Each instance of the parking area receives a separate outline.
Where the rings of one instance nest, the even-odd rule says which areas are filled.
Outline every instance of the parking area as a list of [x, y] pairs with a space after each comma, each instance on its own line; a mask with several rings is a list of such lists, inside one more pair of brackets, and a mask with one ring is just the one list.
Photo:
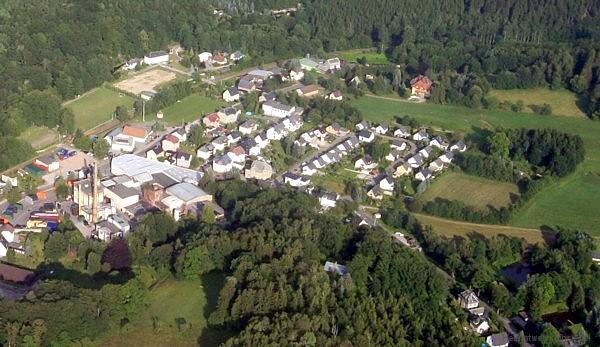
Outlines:
[[[84, 167], [91, 164], [95, 157], [77, 150], [77, 154], [59, 161], [59, 169], [53, 172], [47, 174], [42, 177], [46, 184], [53, 184], [55, 180], [58, 176], [65, 178], [69, 176], [70, 173], [76, 172], [80, 170]], [[68, 150], [75, 151], [74, 149], [70, 149]]]

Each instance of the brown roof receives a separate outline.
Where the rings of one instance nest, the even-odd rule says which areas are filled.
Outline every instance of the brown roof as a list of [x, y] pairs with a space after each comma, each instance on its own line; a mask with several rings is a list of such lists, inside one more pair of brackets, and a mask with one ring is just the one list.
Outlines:
[[238, 146], [230, 150], [233, 153], [237, 155], [240, 155], [245, 154], [245, 150], [242, 146]]
[[225, 59], [224, 55], [220, 54], [215, 54], [214, 56], [213, 54], [212, 60], [215, 61], [220, 62], [224, 62], [225, 60]]
[[319, 87], [316, 85], [309, 85], [301, 88], [299, 88], [302, 94], [308, 94], [312, 93], [317, 92], [319, 91]]
[[3, 263], [0, 263], [0, 280], [2, 280], [17, 283], [24, 283], [29, 281], [34, 277], [34, 272], [26, 269]]
[[175, 144], [179, 142], [179, 139], [175, 136], [171, 134], [168, 134], [164, 136], [164, 140], [166, 140]]
[[424, 90], [430, 90], [433, 84], [433, 83], [428, 77], [421, 75], [420, 75], [410, 81], [411, 87], [412, 87]]
[[146, 136], [146, 131], [144, 128], [132, 126], [130, 125], [125, 125], [122, 132], [125, 136], [126, 135], [139, 138], [145, 138]]
[[205, 117], [206, 120], [210, 122], [218, 122], [220, 118], [219, 117], [217, 113], [211, 113]]

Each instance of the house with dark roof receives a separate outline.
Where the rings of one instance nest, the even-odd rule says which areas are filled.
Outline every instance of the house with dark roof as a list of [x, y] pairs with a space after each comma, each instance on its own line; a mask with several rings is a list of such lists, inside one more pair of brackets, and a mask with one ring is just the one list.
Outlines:
[[369, 143], [374, 141], [375, 137], [374, 133], [368, 130], [363, 130], [358, 133], [358, 139], [360, 142]]
[[239, 101], [240, 99], [240, 93], [238, 89], [234, 86], [224, 91], [222, 96], [224, 101], [228, 102], [232, 102]]

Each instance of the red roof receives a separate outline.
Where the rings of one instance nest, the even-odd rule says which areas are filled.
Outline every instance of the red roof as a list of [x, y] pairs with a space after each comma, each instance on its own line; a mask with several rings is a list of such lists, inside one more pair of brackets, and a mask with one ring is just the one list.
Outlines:
[[0, 263], [0, 280], [2, 280], [17, 283], [24, 283], [29, 281], [34, 277], [34, 272], [29, 270], [14, 266], [8, 264]]
[[236, 155], [241, 155], [245, 154], [245, 151], [243, 147], [242, 146], [238, 146], [234, 148], [229, 151], [233, 153]]
[[216, 113], [212, 113], [208, 115], [204, 118], [209, 122], [213, 122], [211, 123], [219, 122], [220, 118], [218, 114]]
[[171, 134], [168, 134], [164, 136], [164, 140], [166, 140], [173, 143], [178, 143], [179, 141], [179, 139], [175, 136]]
[[215, 61], [220, 62], [224, 62], [225, 60], [225, 59], [224, 55], [220, 54], [215, 54], [214, 56], [213, 54], [212, 60]]
[[132, 136], [130, 137], [145, 138], [146, 136], [146, 131], [144, 128], [127, 125], [124, 125], [122, 133], [125, 135]]
[[422, 90], [429, 91], [434, 83], [426, 76], [420, 75], [411, 80], [411, 87]]

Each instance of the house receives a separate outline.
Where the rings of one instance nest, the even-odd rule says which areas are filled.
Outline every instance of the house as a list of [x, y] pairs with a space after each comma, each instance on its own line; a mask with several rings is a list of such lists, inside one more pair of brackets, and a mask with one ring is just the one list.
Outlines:
[[397, 243], [410, 248], [411, 249], [416, 250], [420, 252], [422, 252], [422, 248], [415, 239], [409, 236], [407, 236], [400, 232], [397, 232], [393, 234], [394, 241]]
[[480, 335], [482, 335], [489, 331], [490, 327], [488, 322], [486, 318], [485, 317], [475, 316], [470, 322], [470, 326], [473, 331]]
[[283, 137], [287, 135], [287, 131], [283, 123], [278, 123], [273, 126], [269, 127], [266, 132], [267, 138], [270, 140], [281, 140]]
[[174, 154], [173, 158], [175, 159], [175, 165], [180, 167], [189, 168], [191, 164], [192, 156], [191, 154], [179, 151], [178, 151]]
[[303, 79], [304, 77], [304, 73], [301, 68], [297, 67], [290, 70], [289, 75], [290, 79], [294, 81], [299, 81]]
[[489, 336], [486, 338], [486, 342], [489, 347], [508, 347], [509, 345], [509, 338], [507, 333], [506, 332], [502, 332], [502, 333], [493, 334]]
[[197, 149], [196, 156], [204, 160], [207, 160], [211, 158], [213, 154], [215, 149], [213, 145], [211, 144], [206, 144]]
[[238, 51], [234, 51], [236, 52], [230, 54], [229, 59], [232, 61], [237, 62], [245, 58], [245, 56], [242, 52]]
[[372, 199], [375, 200], [379, 200], [377, 201], [383, 200], [384, 196], [384, 193], [382, 189], [378, 186], [374, 186], [372, 189], [367, 192], [367, 196]]
[[368, 122], [364, 120], [360, 121], [362, 122], [356, 124], [355, 127], [358, 131], [366, 130], [370, 128], [370, 126]]
[[407, 146], [406, 141], [401, 140], [397, 139], [394, 139], [390, 141], [390, 148], [398, 151], [402, 151], [406, 149]]
[[302, 187], [306, 186], [310, 184], [310, 180], [308, 178], [298, 175], [294, 174], [290, 172], [286, 172], [283, 176], [284, 183], [288, 184], [293, 187]]
[[249, 72], [246, 76], [252, 79], [261, 83], [270, 78], [273, 76], [273, 72], [267, 70], [257, 69]]
[[143, 60], [138, 58], [134, 58], [129, 60], [122, 66], [123, 69], [128, 71], [135, 70], [137, 67], [142, 61]]
[[227, 139], [229, 147], [230, 146], [236, 144], [241, 140], [241, 136], [242, 134], [238, 131], [233, 131], [227, 135]]
[[140, 96], [142, 99], [147, 101], [150, 100], [156, 96], [156, 92], [148, 90], [146, 90], [140, 92]]
[[471, 315], [476, 316], [483, 316], [485, 312], [485, 307], [476, 307], [478, 308], [473, 308], [468, 310]]
[[288, 117], [292, 115], [297, 108], [294, 106], [285, 105], [273, 100], [274, 101], [267, 101], [262, 104], [262, 110], [265, 115], [279, 118], [283, 118]]
[[220, 118], [218, 114], [216, 113], [210, 113], [202, 119], [203, 124], [208, 128], [215, 128], [219, 126], [220, 124]]
[[178, 138], [171, 134], [166, 134], [161, 142], [161, 145], [164, 151], [177, 151], [179, 148], [180, 142]]
[[328, 94], [328, 95], [324, 98], [332, 100], [341, 101], [343, 100], [343, 96], [341, 92], [342, 91], [336, 90], [332, 92]]
[[259, 98], [259, 102], [262, 103], [266, 102], [267, 101], [273, 101], [277, 99], [277, 95], [276, 92], [272, 91], [270, 92], [263, 92]]
[[358, 139], [360, 142], [369, 143], [373, 141], [374, 141], [375, 137], [374, 133], [370, 131], [366, 130], [363, 130], [358, 133]]
[[227, 156], [235, 163], [241, 163], [245, 162], [246, 157], [246, 153], [244, 148], [241, 146], [237, 146], [233, 148], [227, 153]]
[[214, 148], [215, 151], [223, 151], [227, 145], [228, 143], [228, 141], [226, 137], [224, 136], [220, 136], [216, 138], [211, 142], [211, 143]]
[[436, 136], [435, 138], [430, 141], [429, 145], [436, 147], [442, 150], [447, 150], [449, 143], [440, 136]]
[[600, 265], [600, 252], [591, 252], [591, 256], [592, 260], [594, 263], [599, 263]]
[[423, 165], [424, 161], [422, 156], [419, 154], [417, 154], [407, 160], [408, 164], [413, 168], [417, 168]]
[[140, 191], [132, 187], [126, 185], [122, 183], [118, 183], [104, 188], [103, 190], [105, 199], [109, 199], [111, 206], [115, 207], [117, 211], [124, 211], [127, 207], [132, 205], [138, 202], [140, 198]]
[[393, 176], [397, 178], [402, 176], [409, 175], [412, 173], [412, 169], [411, 165], [407, 162], [404, 162], [395, 169]]
[[429, 134], [423, 129], [422, 129], [415, 133], [414, 133], [412, 137], [414, 141], [428, 141], [429, 139]]
[[475, 308], [479, 306], [479, 300], [478, 298], [472, 290], [465, 290], [458, 295], [458, 300], [461, 307], [465, 309], [470, 309]]
[[362, 170], [369, 171], [377, 167], [377, 163], [368, 155], [364, 156], [366, 157], [359, 158], [359, 159], [355, 161], [354, 168], [357, 170]]
[[135, 148], [135, 143], [132, 137], [120, 133], [111, 137], [109, 143], [111, 146], [111, 150], [114, 154], [116, 152], [129, 153], [133, 152]]
[[144, 64], [150, 65], [165, 64], [169, 63], [169, 53], [164, 51], [153, 51], [155, 52], [151, 52], [144, 56]]
[[452, 162], [454, 155], [454, 153], [452, 152], [447, 152], [445, 153], [438, 158], [444, 163], [447, 164]]
[[357, 88], [355, 87], [357, 87], [362, 83], [361, 79], [357, 76], [355, 76], [348, 82], [349, 86]]
[[311, 97], [318, 96], [319, 94], [319, 86], [313, 84], [296, 89], [296, 92], [298, 96], [310, 98]]
[[381, 190], [382, 189], [384, 194], [387, 195], [392, 195], [394, 190], [394, 181], [391, 177], [387, 176], [381, 180], [379, 181], [378, 186]]
[[257, 90], [254, 78], [250, 76], [243, 76], [238, 82], [237, 88], [239, 91], [248, 92], [248, 93]]
[[255, 141], [257, 146], [261, 149], [263, 149], [267, 146], [269, 145], [270, 141], [265, 131], [262, 132], [258, 134], [254, 137], [254, 141]]
[[232, 102], [239, 101], [240, 99], [240, 94], [238, 89], [234, 86], [224, 91], [222, 97], [223, 95], [223, 100], [227, 102]]
[[214, 173], [222, 174], [230, 172], [233, 168], [233, 162], [230, 157], [231, 156], [225, 155], [221, 155], [223, 156], [216, 157], [213, 161], [213, 165], [212, 165]]
[[182, 127], [178, 128], [172, 132], [170, 134], [178, 138], [180, 142], [185, 142], [187, 139], [187, 134], [186, 130]]
[[308, 163], [310, 164], [303, 165], [301, 169], [303, 175], [310, 176], [314, 175], [318, 170], [317, 169], [312, 163]]
[[431, 170], [427, 169], [422, 169], [422, 170], [418, 172], [415, 176], [415, 180], [416, 179], [420, 181], [425, 181], [433, 177]]
[[241, 134], [248, 135], [252, 133], [258, 129], [259, 123], [259, 122], [253, 119], [250, 119], [241, 124], [238, 128], [238, 130]]
[[301, 115], [297, 113], [296, 113], [291, 116], [283, 121], [285, 126], [290, 132], [294, 132], [298, 130], [303, 126], [304, 122], [304, 121]]
[[323, 268], [325, 272], [332, 273], [336, 274], [340, 276], [345, 277], [349, 275], [349, 272], [347, 267], [336, 262], [334, 262], [326, 261]]
[[417, 97], [424, 98], [429, 96], [432, 88], [433, 83], [427, 76], [419, 75], [411, 80], [410, 83], [412, 91], [412, 95]]
[[459, 141], [451, 146], [450, 146], [449, 150], [452, 152], [463, 152], [467, 150], [467, 146], [465, 145], [463, 141]]
[[408, 138], [411, 136], [410, 129], [409, 127], [401, 126], [394, 131], [394, 135], [395, 137]]
[[336, 122], [334, 122], [334, 123], [326, 127], [326, 132], [336, 136], [341, 136], [345, 135], [349, 133], [349, 130], [344, 128]]
[[424, 159], [428, 159], [432, 153], [433, 152], [433, 148], [431, 146], [427, 146], [423, 148], [417, 153], [420, 154]]
[[254, 160], [250, 166], [250, 168], [245, 170], [245, 177], [249, 179], [266, 180], [270, 179], [273, 173], [273, 169], [269, 164], [264, 161], [260, 160]]
[[162, 147], [157, 145], [157, 146], [154, 147], [150, 149], [146, 152], [146, 158], [152, 160], [158, 160], [158, 158], [164, 156], [164, 152], [162, 148]]
[[219, 119], [222, 124], [228, 124], [236, 122], [238, 118], [241, 114], [241, 110], [234, 107], [227, 107], [223, 109], [222, 109], [217, 112]]
[[326, 209], [335, 207], [339, 196], [337, 193], [330, 192], [327, 192], [319, 194], [319, 202], [322, 207], [322, 208]]
[[310, 71], [316, 70], [318, 66], [318, 62], [314, 61], [313, 59], [307, 58], [302, 58], [299, 60], [300, 66], [303, 70]]
[[220, 65], [224, 65], [228, 63], [228, 59], [224, 55], [220, 53], [217, 53], [213, 55], [211, 60], [213, 64]]
[[242, 140], [240, 144], [245, 150], [247, 154], [248, 155], [252, 156], [256, 156], [260, 155], [261, 151], [261, 148], [257, 145], [255, 140], [251, 138], [247, 138], [243, 140]]
[[340, 69], [341, 67], [341, 62], [339, 58], [330, 58], [318, 64], [317, 68], [320, 72], [324, 73], [333, 72]]
[[389, 129], [389, 128], [388, 124], [382, 123], [375, 127], [374, 131], [378, 134], [382, 134], [380, 135], [386, 134]]
[[441, 171], [444, 167], [444, 164], [440, 158], [437, 158], [437, 159], [430, 163], [429, 167], [427, 168], [433, 172]]
[[51, 172], [58, 170], [60, 166], [59, 161], [51, 154], [49, 154], [38, 158], [34, 160], [33, 165], [44, 171]]
[[203, 52], [198, 54], [198, 58], [200, 63], [204, 63], [209, 62], [209, 64], [212, 60], [213, 54], [210, 52]]
[[134, 141], [134, 142], [143, 143], [146, 141], [151, 131], [147, 131], [145, 128], [141, 127], [133, 126], [129, 125], [125, 125], [122, 129], [122, 133], [123, 135], [131, 137]]

